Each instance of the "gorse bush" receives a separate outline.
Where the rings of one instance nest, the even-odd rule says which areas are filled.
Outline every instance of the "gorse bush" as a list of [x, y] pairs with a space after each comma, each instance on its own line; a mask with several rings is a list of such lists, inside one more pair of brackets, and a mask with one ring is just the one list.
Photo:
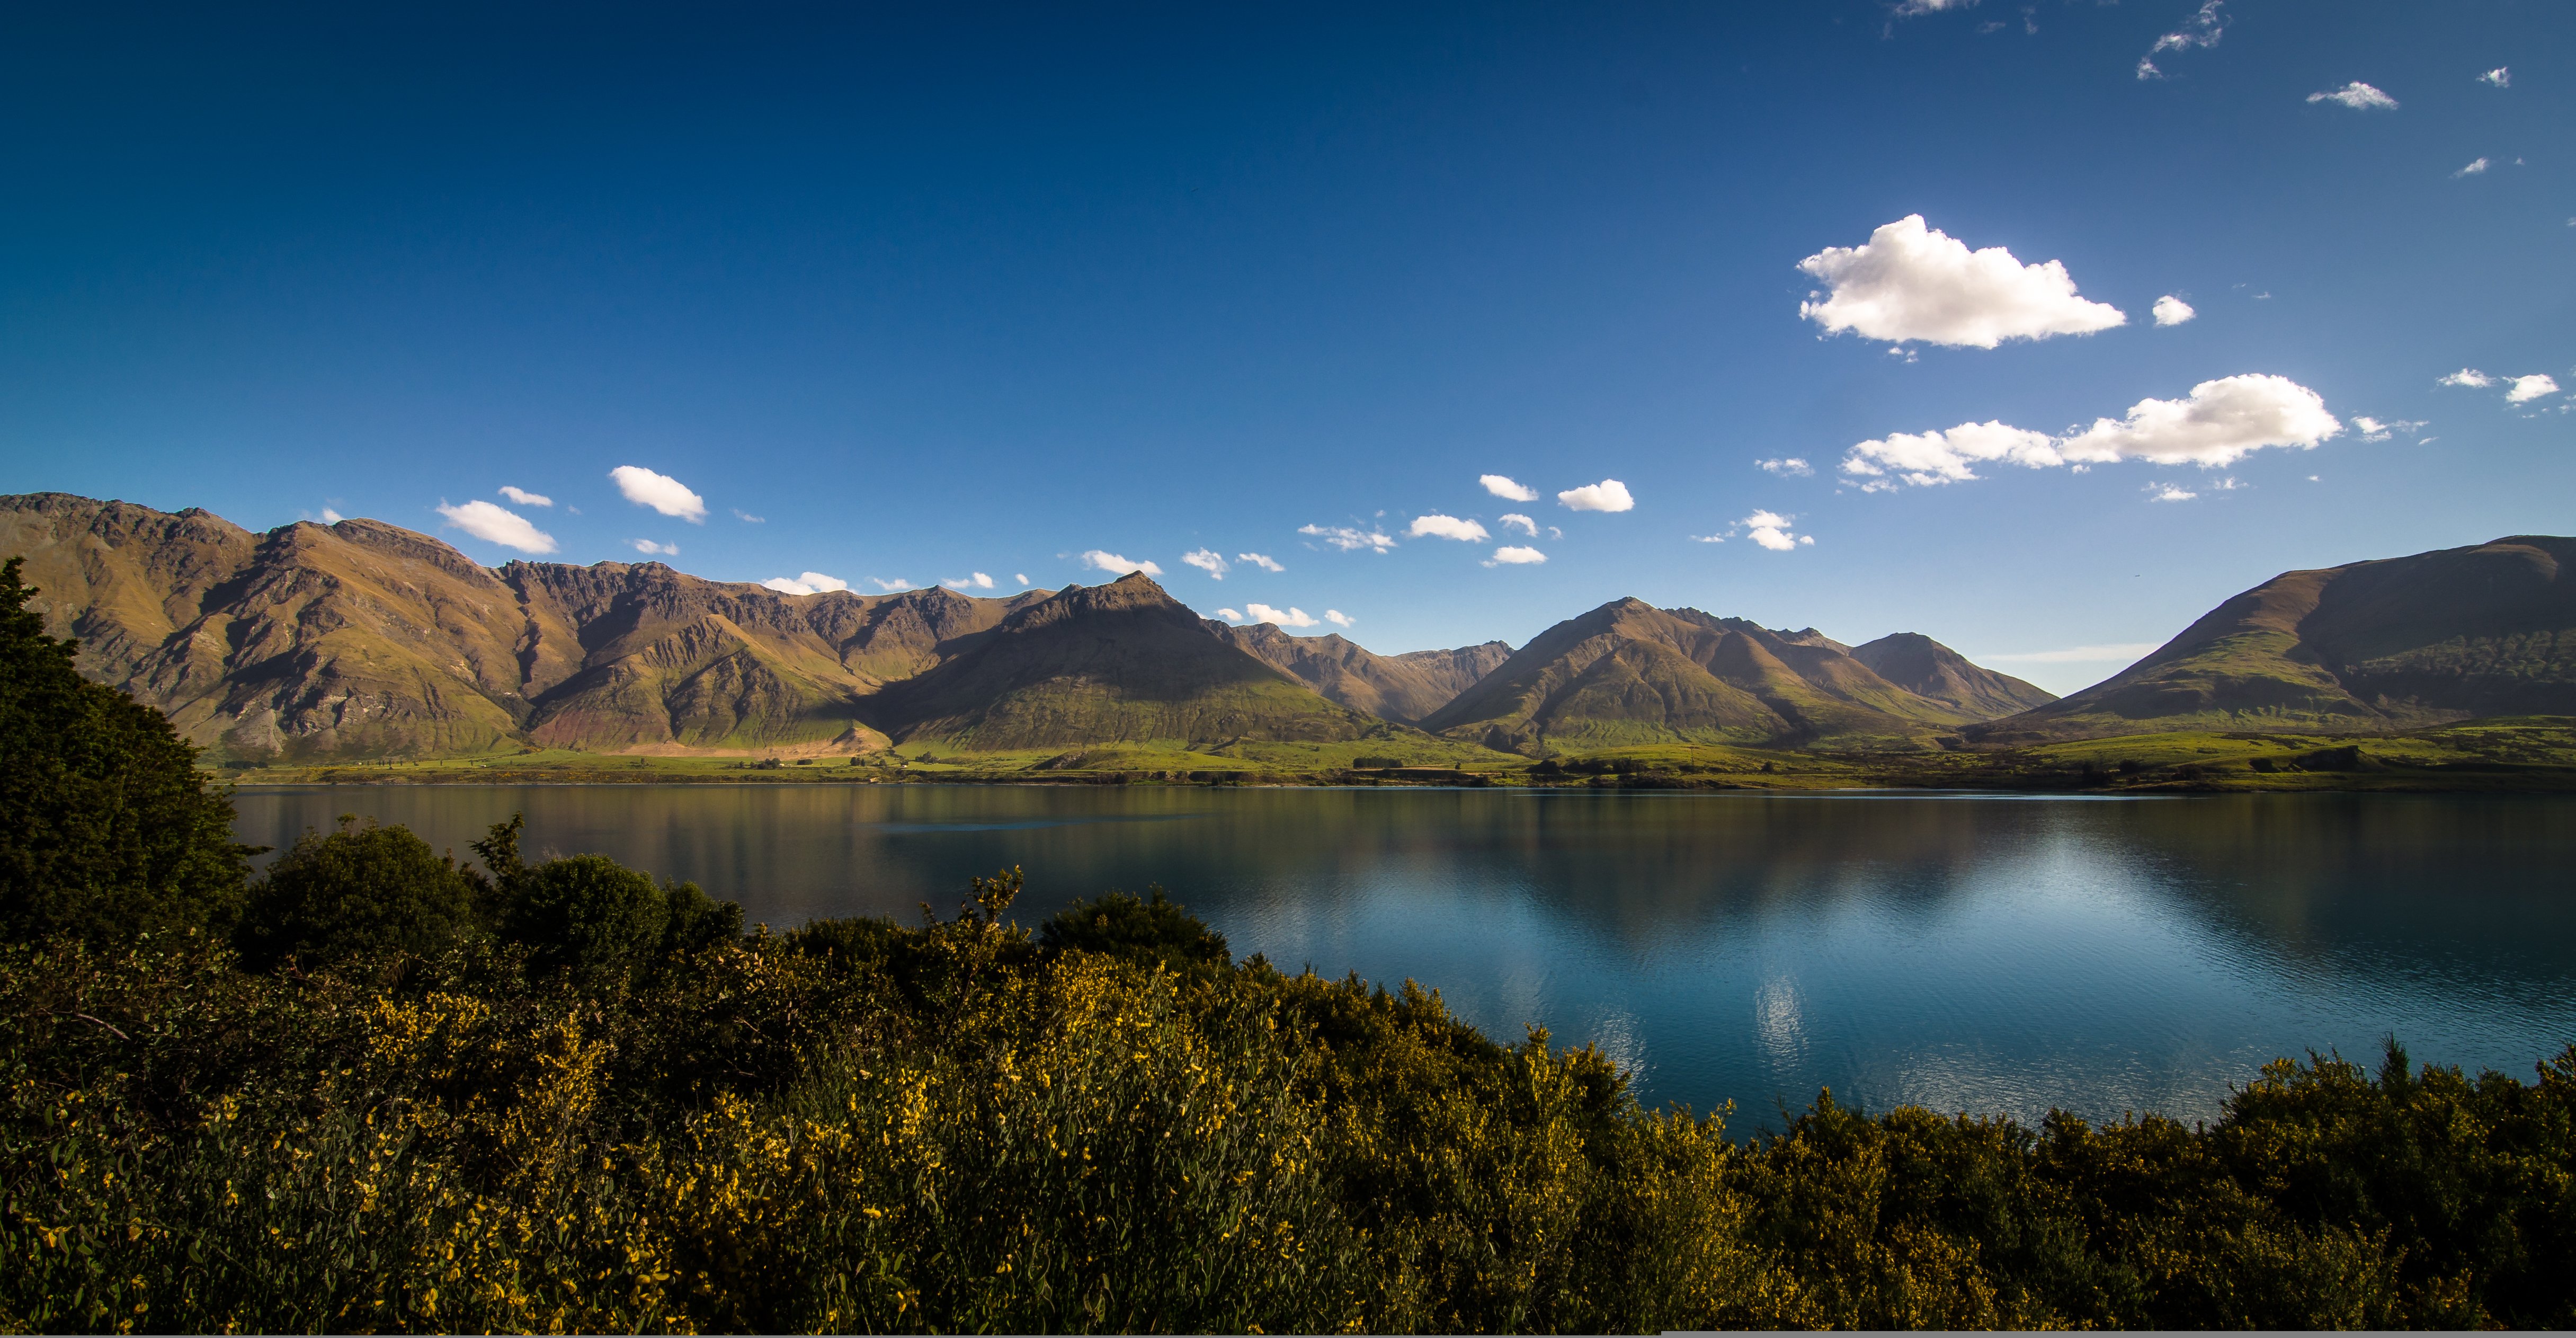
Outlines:
[[185, 745], [58, 681], [69, 652], [0, 614], [10, 643], [0, 757], [10, 933], [0, 963], [0, 1327], [15, 1331], [794, 1331], [798, 1330], [1631, 1331], [1715, 1327], [2567, 1327], [2576, 1315], [2576, 1047], [2524, 1080], [2413, 1066], [2394, 1046], [2374, 1073], [2331, 1055], [2267, 1067], [2205, 1128], [2150, 1116], [2104, 1126], [1855, 1110], [1824, 1096], [1775, 1135], [1738, 1143], [1717, 1115], [1645, 1110], [1597, 1051], [1489, 1040], [1409, 981], [1394, 992], [1248, 962], [1162, 894], [1077, 901], [1030, 933], [1010, 922], [1020, 871], [974, 880], [955, 918], [832, 920], [745, 935], [738, 907], [589, 856], [526, 862], [515, 818], [455, 862], [401, 829], [355, 824], [305, 838], [246, 888], [214, 793], [132, 771], [97, 747], [46, 744], [42, 709], [129, 725], [170, 766], [186, 766]]

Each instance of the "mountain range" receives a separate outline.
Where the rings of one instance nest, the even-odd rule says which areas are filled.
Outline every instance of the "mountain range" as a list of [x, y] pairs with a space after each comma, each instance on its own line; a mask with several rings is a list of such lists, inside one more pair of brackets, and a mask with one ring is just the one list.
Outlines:
[[0, 556], [21, 556], [54, 631], [81, 639], [81, 669], [167, 712], [183, 732], [226, 758], [301, 761], [566, 748], [612, 753], [823, 755], [918, 743], [982, 754], [1132, 743], [1334, 742], [1430, 737], [1530, 756], [1660, 741], [1879, 750], [1997, 745], [2177, 728], [2389, 730], [2500, 713], [2576, 713], [2576, 589], [2557, 578], [2576, 541], [2534, 537], [2277, 578], [2224, 604], [2137, 666], [2063, 701], [1912, 632], [1849, 647], [1826, 636], [1619, 599], [1552, 627], [1516, 651], [1504, 643], [1380, 656], [1337, 635], [1310, 637], [1201, 619], [1146, 577], [982, 599], [934, 588], [871, 596], [843, 590], [803, 595], [688, 576], [660, 563], [478, 565], [438, 539], [372, 520], [298, 523], [255, 534], [198, 509], [172, 513], [55, 493], [0, 497]]

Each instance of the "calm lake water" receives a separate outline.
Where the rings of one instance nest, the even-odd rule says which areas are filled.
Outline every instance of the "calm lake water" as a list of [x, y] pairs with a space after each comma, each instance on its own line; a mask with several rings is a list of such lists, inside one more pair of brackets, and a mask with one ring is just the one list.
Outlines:
[[1383, 983], [1417, 979], [1498, 1040], [1540, 1023], [1566, 1043], [1593, 1041], [1631, 1068], [1648, 1103], [1738, 1104], [1737, 1127], [1768, 1123], [1829, 1085], [1840, 1099], [2037, 1117], [2054, 1105], [2099, 1118], [2134, 1109], [2205, 1118], [2266, 1059], [2332, 1048], [2371, 1062], [2392, 1032], [2420, 1059], [2520, 1075], [2576, 1038], [2576, 798], [2249, 796], [2137, 799], [1853, 794], [1785, 797], [1717, 793], [773, 785], [769, 786], [326, 787], [244, 790], [237, 798], [241, 839], [280, 847], [348, 812], [404, 825], [459, 853], [491, 823], [524, 811], [530, 852], [599, 852], [742, 902], [750, 918], [783, 928], [817, 916], [953, 914], [969, 875], [1021, 864], [1030, 882], [1015, 916], [1031, 925], [1075, 897], [1160, 883], [1247, 955]]

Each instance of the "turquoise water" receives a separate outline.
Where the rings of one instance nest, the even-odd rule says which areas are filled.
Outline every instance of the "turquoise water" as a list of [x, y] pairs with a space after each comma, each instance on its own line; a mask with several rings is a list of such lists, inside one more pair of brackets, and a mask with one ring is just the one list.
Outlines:
[[817, 916], [953, 914], [969, 876], [1016, 863], [1029, 872], [1017, 918], [1032, 924], [1074, 897], [1159, 883], [1247, 953], [1293, 968], [1436, 986], [1457, 1011], [1501, 1040], [1543, 1024], [1563, 1042], [1595, 1042], [1631, 1069], [1648, 1102], [1738, 1103], [1738, 1124], [1769, 1124], [1828, 1085], [1844, 1100], [2037, 1117], [2054, 1105], [2098, 1118], [2136, 1109], [2205, 1118], [2265, 1060], [2317, 1048], [2375, 1060], [2381, 1037], [2396, 1034], [2419, 1059], [2528, 1074], [2576, 1036], [2576, 798], [2241, 796], [2142, 799], [1894, 794], [1777, 797], [1721, 793], [770, 785], [766, 786], [316, 787], [242, 791], [241, 839], [279, 847], [346, 812], [403, 824], [458, 852], [490, 823], [524, 811], [531, 851], [599, 852], [742, 902], [751, 918], [782, 928]]

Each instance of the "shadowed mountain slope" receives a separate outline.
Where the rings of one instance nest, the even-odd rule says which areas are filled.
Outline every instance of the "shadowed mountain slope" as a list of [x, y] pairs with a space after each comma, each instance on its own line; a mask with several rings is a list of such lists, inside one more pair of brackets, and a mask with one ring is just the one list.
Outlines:
[[1207, 619], [1204, 625], [1225, 642], [1308, 685], [1330, 701], [1397, 723], [1414, 724], [1439, 709], [1508, 657], [1511, 649], [1500, 641], [1460, 649], [1413, 652], [1396, 656], [1379, 656], [1336, 634], [1297, 638], [1266, 622], [1237, 627]]
[[969, 750], [1006, 750], [1157, 741], [1213, 743], [1236, 739], [1326, 741], [1357, 739], [1384, 727], [1365, 714], [1326, 700], [1309, 687], [1211, 632], [1205, 622], [1140, 572], [1099, 587], [1074, 586], [1013, 613], [982, 638], [939, 667], [882, 690], [870, 705], [872, 719], [898, 740], [937, 740]]
[[1550, 628], [1423, 723], [1424, 729], [1515, 751], [1655, 742], [1919, 744], [1976, 716], [1890, 683], [1822, 633], [1776, 631], [1690, 609], [1662, 610], [1625, 598]]
[[937, 663], [1045, 592], [983, 601], [936, 589], [870, 597], [843, 592], [797, 597], [747, 585], [703, 581], [658, 564], [513, 564], [488, 570], [432, 537], [369, 520], [293, 524], [257, 536], [199, 510], [172, 515], [124, 503], [40, 494], [0, 498], [0, 552], [24, 555], [52, 631], [82, 639], [81, 670], [167, 712], [185, 735], [233, 756], [303, 758], [452, 754], [539, 743], [612, 750], [882, 747], [856, 704], [886, 683]]
[[2007, 743], [2171, 730], [2397, 730], [2496, 715], [2576, 714], [2576, 538], [2514, 535], [2480, 545], [2284, 574], [2226, 601], [2148, 657], [2104, 682], [2062, 700], [1970, 731], [1983, 742]]
[[2056, 700], [2055, 695], [2023, 680], [1977, 666], [1946, 646], [1920, 633], [1894, 633], [1851, 649], [1850, 654], [1881, 677], [1910, 692], [1945, 705], [1974, 719], [1992, 719], [2028, 710]]

